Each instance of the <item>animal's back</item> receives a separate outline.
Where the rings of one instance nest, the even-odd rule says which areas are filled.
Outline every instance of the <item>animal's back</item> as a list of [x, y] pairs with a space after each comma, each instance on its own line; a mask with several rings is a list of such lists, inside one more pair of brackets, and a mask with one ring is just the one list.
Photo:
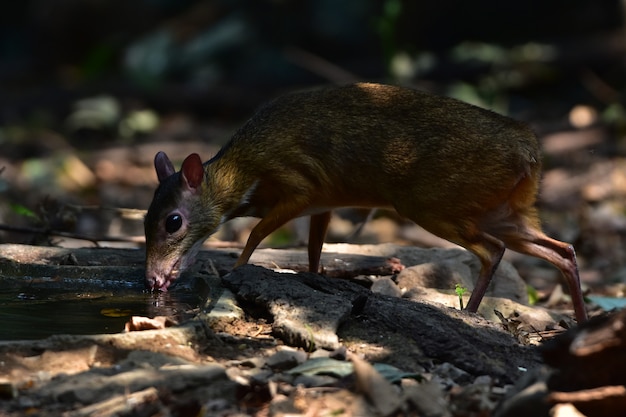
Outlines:
[[519, 197], [517, 204], [530, 206], [534, 203], [540, 166], [539, 147], [534, 135], [526, 125], [495, 113], [450, 98], [435, 96], [414, 90], [378, 84], [357, 84], [344, 87], [295, 93], [276, 99], [262, 108], [237, 132], [227, 151], [244, 167], [258, 172], [266, 178], [283, 179], [292, 185], [290, 192], [313, 192], [312, 200], [331, 206], [392, 206], [402, 213], [436, 209], [444, 216], [462, 216], [473, 210], [482, 210], [502, 203], [520, 181], [527, 182], [526, 189]]

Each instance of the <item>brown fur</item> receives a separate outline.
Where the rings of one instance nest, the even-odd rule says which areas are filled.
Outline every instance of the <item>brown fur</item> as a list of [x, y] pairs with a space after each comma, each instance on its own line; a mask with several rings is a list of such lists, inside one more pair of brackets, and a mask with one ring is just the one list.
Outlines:
[[[467, 308], [475, 312], [506, 247], [548, 260], [561, 269], [570, 287], [579, 321], [585, 319], [574, 252], [570, 245], [550, 239], [542, 233], [534, 206], [540, 173], [540, 150], [535, 136], [526, 125], [495, 113], [452, 99], [403, 88], [376, 84], [355, 84], [349, 86], [296, 93], [280, 97], [261, 108], [214, 158], [204, 164], [204, 179], [196, 190], [185, 186], [185, 178], [196, 176], [191, 162], [178, 173], [162, 181], [146, 218], [147, 256], [147, 276], [149, 281], [166, 274], [174, 259], [184, 258], [192, 246], [215, 231], [221, 220], [247, 215], [256, 216], [262, 219], [252, 232], [237, 265], [245, 264], [263, 238], [289, 220], [302, 215], [312, 215], [309, 246], [309, 267], [317, 272], [321, 248], [332, 208], [347, 206], [391, 208], [437, 235], [467, 248], [480, 258], [483, 268]], [[182, 207], [188, 215], [185, 231], [167, 237], [162, 233], [164, 217]], [[170, 281], [177, 274], [171, 274], [163, 280]], [[162, 169], [163, 176], [171, 170]]]

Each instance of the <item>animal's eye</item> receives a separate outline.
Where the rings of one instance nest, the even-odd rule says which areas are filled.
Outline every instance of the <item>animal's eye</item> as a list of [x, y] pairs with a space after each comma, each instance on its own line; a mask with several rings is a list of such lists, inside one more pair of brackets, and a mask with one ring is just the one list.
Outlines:
[[173, 214], [169, 216], [168, 216], [165, 222], [165, 228], [167, 232], [171, 234], [177, 231], [181, 228], [183, 222], [182, 217], [181, 215], [177, 214]]

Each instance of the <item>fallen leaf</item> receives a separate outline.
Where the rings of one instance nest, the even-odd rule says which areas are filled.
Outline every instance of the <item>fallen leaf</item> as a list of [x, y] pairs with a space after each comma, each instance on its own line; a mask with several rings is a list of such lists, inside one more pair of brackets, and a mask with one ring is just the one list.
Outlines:
[[383, 416], [391, 415], [394, 412], [399, 409], [403, 402], [403, 400], [398, 392], [391, 383], [386, 380], [372, 365], [361, 359], [356, 355], [350, 355], [350, 359], [354, 366], [355, 381], [357, 390], [362, 393]]
[[164, 316], [158, 316], [154, 318], [150, 318], [141, 316], [133, 316], [125, 325], [125, 332], [159, 329], [163, 329], [177, 324], [175, 321], [168, 317]]
[[128, 309], [110, 308], [103, 308], [105, 309], [101, 309], [100, 314], [107, 317], [120, 317], [131, 316], [132, 314], [132, 310]]

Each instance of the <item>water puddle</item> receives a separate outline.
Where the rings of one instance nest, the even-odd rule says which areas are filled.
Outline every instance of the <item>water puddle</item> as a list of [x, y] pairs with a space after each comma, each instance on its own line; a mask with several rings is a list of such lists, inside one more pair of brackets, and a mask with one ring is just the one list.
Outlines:
[[125, 323], [133, 316], [153, 316], [166, 315], [181, 320], [193, 315], [190, 311], [203, 301], [197, 292], [152, 294], [146, 291], [125, 289], [117, 291], [99, 288], [81, 288], [80, 291], [66, 289], [38, 287], [21, 288], [7, 288], [0, 290], [0, 340], [14, 340], [39, 339], [58, 334], [90, 334], [117, 333], [123, 331]]

